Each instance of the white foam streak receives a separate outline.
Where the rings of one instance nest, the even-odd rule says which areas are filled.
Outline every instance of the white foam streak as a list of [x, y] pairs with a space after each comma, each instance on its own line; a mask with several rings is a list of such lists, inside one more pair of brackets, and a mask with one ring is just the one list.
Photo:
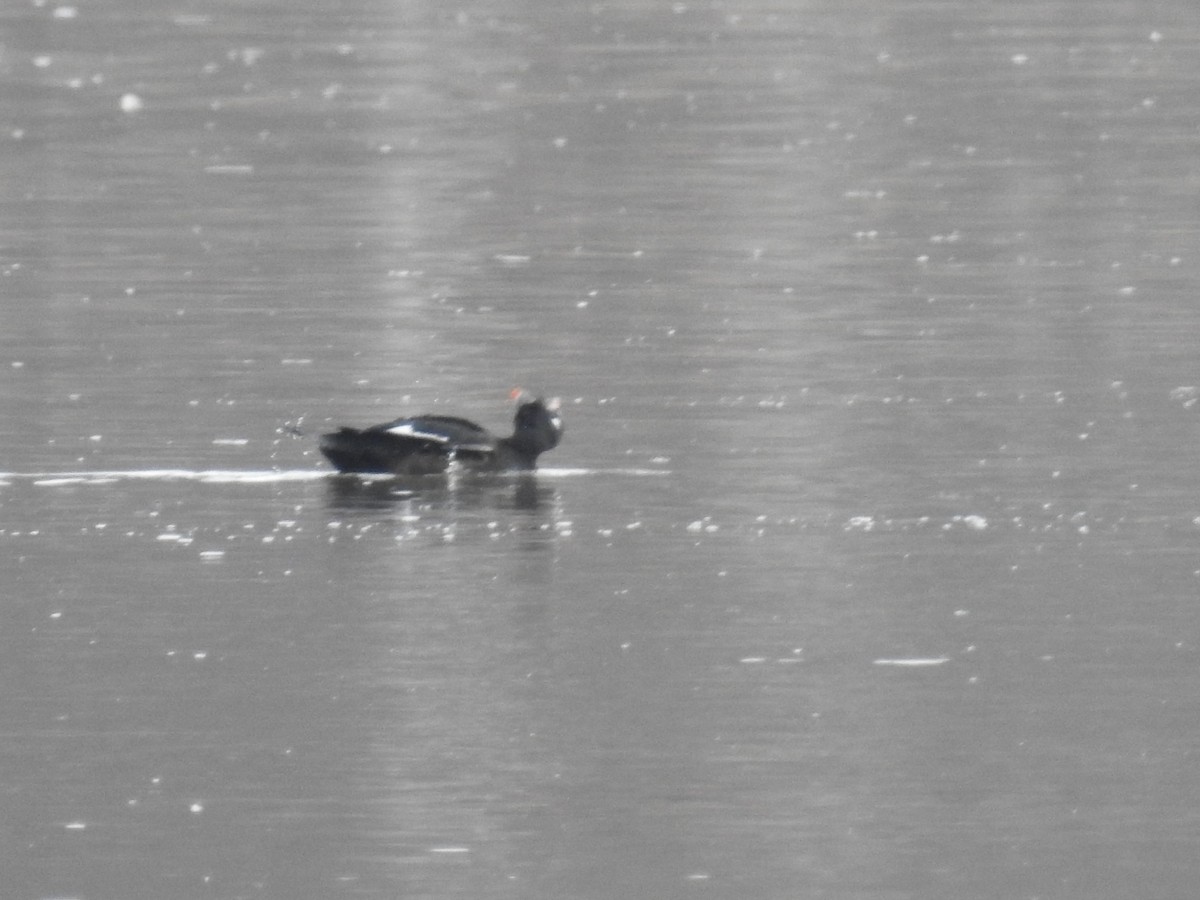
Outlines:
[[949, 661], [949, 657], [923, 657], [901, 658], [880, 658], [873, 661], [874, 665], [880, 666], [913, 667], [939, 666]]
[[0, 473], [0, 480], [27, 480], [38, 486], [51, 487], [74, 485], [100, 485], [132, 480], [151, 481], [191, 481], [220, 484], [297, 482], [321, 480], [328, 477], [330, 473], [324, 470], [200, 470], [175, 469], [151, 469], [143, 470], [72, 472], [50, 473]]
[[558, 478], [588, 476], [611, 475], [639, 477], [650, 476], [663, 476], [672, 474], [669, 470], [657, 469], [623, 468], [600, 469], [563, 467], [553, 467], [543, 468], [539, 467], [534, 474], [539, 477]]
[[[223, 470], [147, 469], [133, 470], [21, 473], [0, 473], [0, 486], [17, 481], [27, 481], [42, 487], [57, 487], [77, 485], [103, 485], [126, 481], [187, 481], [214, 484], [260, 484], [321, 481], [338, 474], [325, 469], [285, 470]], [[598, 469], [565, 467], [539, 468], [534, 474], [547, 479], [612, 475], [630, 477], [662, 476], [671, 474], [669, 470], [630, 468]], [[386, 480], [392, 476], [386, 475], [359, 475], [364, 480]]]

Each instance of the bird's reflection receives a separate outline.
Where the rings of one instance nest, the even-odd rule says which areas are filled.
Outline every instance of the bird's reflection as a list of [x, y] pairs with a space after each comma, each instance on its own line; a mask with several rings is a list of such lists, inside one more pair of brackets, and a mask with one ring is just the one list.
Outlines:
[[525, 512], [552, 511], [557, 507], [557, 491], [553, 486], [541, 483], [533, 473], [521, 473], [510, 476], [484, 475], [456, 478], [433, 476], [410, 478], [365, 478], [353, 475], [341, 475], [328, 478], [326, 503], [329, 509], [344, 514], [350, 512], [380, 512], [389, 510], [401, 503], [417, 501], [425, 509], [469, 512], [493, 510], [516, 510]]
[[[334, 476], [328, 480], [326, 504], [342, 534], [376, 533], [382, 524], [397, 542], [453, 546], [474, 545], [480, 541], [496, 547], [532, 551], [541, 558], [571, 532], [569, 519], [564, 514], [558, 488], [541, 482], [531, 473], [516, 475], [478, 475], [467, 478], [426, 477], [415, 479], [366, 479], [355, 476]], [[547, 571], [524, 576], [531, 579], [548, 577]]]

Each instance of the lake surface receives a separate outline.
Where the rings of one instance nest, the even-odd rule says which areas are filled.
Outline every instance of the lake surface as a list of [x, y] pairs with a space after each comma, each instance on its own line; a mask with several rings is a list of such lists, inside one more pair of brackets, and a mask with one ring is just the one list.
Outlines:
[[[1196, 464], [1200, 324], [1200, 8], [1193, 3], [709, 2], [171, 2], [21, 0], [0, 14], [0, 894], [35, 900], [422, 898], [831, 898], [837, 900], [1188, 897], [1200, 880], [1200, 471]], [[316, 432], [427, 411], [464, 415], [504, 432], [514, 385], [563, 397], [567, 437], [535, 476], [400, 483], [333, 478], [315, 450]]]

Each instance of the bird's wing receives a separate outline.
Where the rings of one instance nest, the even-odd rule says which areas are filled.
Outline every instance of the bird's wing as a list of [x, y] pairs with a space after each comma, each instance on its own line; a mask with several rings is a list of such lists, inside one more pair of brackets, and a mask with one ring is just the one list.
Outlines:
[[459, 417], [433, 415], [422, 415], [400, 419], [371, 428], [398, 438], [412, 438], [441, 446], [448, 450], [478, 452], [490, 451], [493, 446], [493, 438], [487, 431], [475, 423]]

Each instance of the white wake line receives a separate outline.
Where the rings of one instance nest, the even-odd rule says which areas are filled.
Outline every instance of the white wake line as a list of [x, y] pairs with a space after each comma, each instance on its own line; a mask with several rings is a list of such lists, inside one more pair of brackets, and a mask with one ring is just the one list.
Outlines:
[[141, 470], [52, 472], [38, 473], [0, 473], [0, 481], [8, 482], [14, 480], [29, 481], [38, 486], [59, 486], [77, 484], [104, 484], [132, 480], [157, 481], [194, 481], [206, 483], [259, 483], [313, 481], [325, 478], [331, 473], [318, 470], [197, 470], [175, 469], [148, 469]]
[[897, 658], [881, 658], [873, 660], [873, 664], [879, 666], [915, 667], [938, 666], [950, 661], [949, 657], [941, 656], [939, 657], [919, 657]]
[[[53, 487], [75, 485], [101, 485], [133, 480], [146, 481], [189, 481], [213, 484], [242, 484], [322, 481], [338, 474], [329, 470], [201, 470], [175, 469], [148, 469], [143, 470], [89, 471], [29, 473], [0, 473], [0, 484], [18, 480], [30, 482], [37, 486]], [[615, 475], [639, 477], [669, 475], [667, 470], [635, 469], [544, 468], [535, 473], [538, 477], [559, 478], [595, 475]], [[387, 480], [390, 476], [368, 475], [363, 480]]]
[[539, 477], [574, 477], [598, 475], [612, 475], [638, 477], [645, 477], [664, 476], [672, 474], [670, 470], [661, 469], [617, 468], [592, 469], [587, 468], [551, 467], [537, 469], [534, 474]]

